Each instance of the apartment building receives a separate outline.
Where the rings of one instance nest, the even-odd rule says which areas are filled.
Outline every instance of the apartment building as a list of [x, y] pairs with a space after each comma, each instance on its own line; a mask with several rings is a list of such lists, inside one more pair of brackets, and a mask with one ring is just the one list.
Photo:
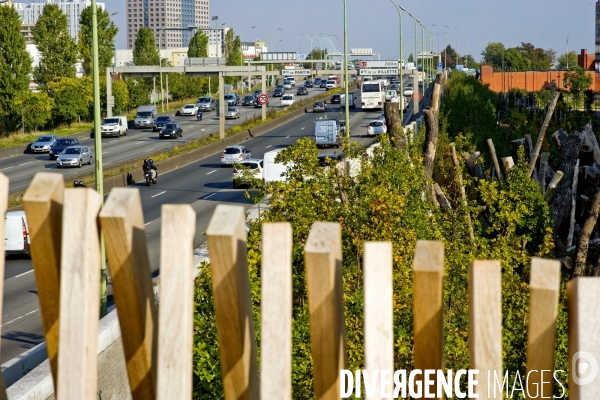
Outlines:
[[180, 47], [187, 47], [195, 30], [172, 30], [168, 28], [186, 28], [192, 26], [202, 29], [209, 26], [209, 0], [126, 0], [127, 24], [127, 49], [133, 49], [139, 28], [146, 27], [154, 31], [156, 46], [162, 49]]

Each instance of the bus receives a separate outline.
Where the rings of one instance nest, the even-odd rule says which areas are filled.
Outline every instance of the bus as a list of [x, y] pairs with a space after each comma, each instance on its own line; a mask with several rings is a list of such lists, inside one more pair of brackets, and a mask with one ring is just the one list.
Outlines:
[[361, 105], [363, 110], [371, 110], [376, 109], [383, 110], [385, 99], [385, 89], [382, 84], [380, 80], [370, 80], [362, 83], [361, 88]]

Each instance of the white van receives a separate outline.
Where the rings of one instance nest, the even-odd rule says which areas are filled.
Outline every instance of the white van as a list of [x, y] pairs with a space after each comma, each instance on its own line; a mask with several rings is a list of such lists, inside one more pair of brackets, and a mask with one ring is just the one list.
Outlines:
[[[356, 107], [355, 102], [355, 97], [353, 93], [349, 93], [350, 102], [349, 103], [349, 107], [350, 109], [354, 109]], [[340, 97], [340, 106], [341, 108], [345, 108], [346, 104], [345, 99], [345, 94], [341, 94]]]
[[293, 105], [295, 100], [295, 96], [292, 94], [284, 94], [281, 99], [281, 106], [289, 106]]
[[30, 251], [30, 240], [26, 217], [24, 211], [14, 211], [6, 213], [5, 222], [5, 254], [22, 254], [29, 255]]
[[108, 117], [103, 119], [101, 126], [101, 137], [117, 137], [127, 135], [128, 129], [128, 124], [126, 116], [116, 116], [114, 117]]
[[275, 163], [275, 159], [277, 155], [282, 149], [277, 149], [265, 153], [263, 160], [263, 182], [278, 181], [285, 181], [285, 178], [281, 175], [286, 172], [287, 168], [284, 164], [279, 163]]
[[152, 105], [148, 105], [146, 106], [140, 106], [134, 119], [135, 129], [143, 128], [152, 128], [154, 121], [158, 116], [157, 106]]

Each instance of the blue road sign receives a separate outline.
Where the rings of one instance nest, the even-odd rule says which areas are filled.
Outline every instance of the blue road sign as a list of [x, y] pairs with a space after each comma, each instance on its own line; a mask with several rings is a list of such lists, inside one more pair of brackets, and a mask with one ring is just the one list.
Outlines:
[[443, 68], [443, 66], [442, 62], [439, 62], [437, 65], [438, 68]]

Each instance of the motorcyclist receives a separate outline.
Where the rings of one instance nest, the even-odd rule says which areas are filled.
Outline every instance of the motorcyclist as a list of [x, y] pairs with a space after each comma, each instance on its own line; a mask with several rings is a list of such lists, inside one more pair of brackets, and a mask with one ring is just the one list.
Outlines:
[[157, 168], [152, 159], [146, 159], [144, 160], [143, 169], [144, 173], [149, 172], [150, 174], [151, 179], [155, 182], [156, 182], [157, 174]]
[[200, 121], [202, 120], [202, 111], [199, 109], [198, 108], [197, 115], [197, 120]]

